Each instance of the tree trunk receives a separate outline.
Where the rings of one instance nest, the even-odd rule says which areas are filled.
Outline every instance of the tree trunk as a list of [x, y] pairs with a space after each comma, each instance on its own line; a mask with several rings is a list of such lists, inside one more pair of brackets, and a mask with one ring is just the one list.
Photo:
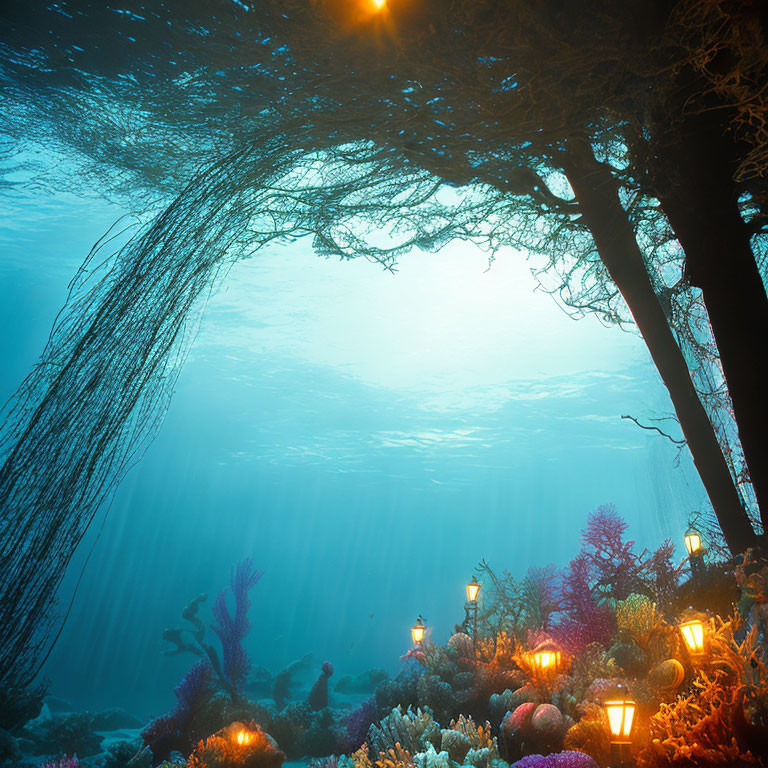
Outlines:
[[685, 253], [687, 277], [692, 285], [701, 289], [731, 400], [742, 449], [760, 511], [764, 531], [768, 529], [768, 298], [750, 245], [748, 232], [738, 209], [738, 192], [733, 180], [736, 158], [729, 158], [735, 144], [724, 136], [719, 115], [695, 114], [687, 116], [673, 131], [667, 131], [664, 142], [655, 143], [655, 188], [663, 209]]
[[583, 139], [570, 139], [567, 143], [562, 165], [575, 194], [583, 220], [593, 235], [601, 260], [626, 301], [670, 396], [694, 462], [708, 495], [729, 548], [734, 555], [755, 544], [756, 537], [737, 490], [710, 420], [696, 392], [685, 360], [655, 294], [629, 219], [619, 200], [618, 184], [609, 168], [597, 161], [589, 144]]

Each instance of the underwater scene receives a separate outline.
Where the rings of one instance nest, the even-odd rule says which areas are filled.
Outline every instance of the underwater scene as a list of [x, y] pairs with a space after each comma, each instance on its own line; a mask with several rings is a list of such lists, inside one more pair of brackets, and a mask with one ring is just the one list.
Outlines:
[[690, 768], [768, 765], [768, 248], [768, 9], [757, 0], [472, 0], [2, 0], [0, 12], [0, 768]]

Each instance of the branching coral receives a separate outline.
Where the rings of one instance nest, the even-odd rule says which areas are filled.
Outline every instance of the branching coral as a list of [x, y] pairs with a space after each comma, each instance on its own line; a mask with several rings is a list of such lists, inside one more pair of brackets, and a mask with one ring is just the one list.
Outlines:
[[385, 751], [380, 752], [380, 757], [375, 762], [376, 768], [415, 768], [415, 764], [410, 752], [402, 747], [400, 743], [396, 743], [393, 747]]
[[412, 754], [419, 752], [426, 748], [427, 742], [439, 747], [441, 738], [439, 726], [435, 722], [429, 710], [416, 709], [408, 708], [404, 714], [402, 708], [398, 706], [385, 718], [378, 725], [372, 725], [369, 731], [367, 740], [371, 751], [375, 754], [388, 751], [397, 744]]

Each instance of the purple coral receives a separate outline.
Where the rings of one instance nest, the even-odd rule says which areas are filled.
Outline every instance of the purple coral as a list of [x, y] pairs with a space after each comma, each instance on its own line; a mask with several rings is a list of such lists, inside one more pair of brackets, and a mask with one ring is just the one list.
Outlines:
[[597, 762], [590, 756], [580, 752], [572, 751], [567, 751], [546, 756], [538, 754], [529, 755], [514, 763], [510, 768], [599, 768]]
[[222, 657], [220, 665], [216, 653], [210, 646], [206, 646], [206, 651], [230, 696], [234, 702], [242, 701], [245, 683], [251, 665], [249, 657], [242, 644], [251, 627], [247, 614], [250, 603], [248, 593], [258, 583], [264, 572], [254, 569], [251, 559], [247, 559], [238, 565], [231, 577], [230, 587], [235, 600], [235, 614], [231, 615], [227, 606], [227, 594], [225, 590], [220, 593], [215, 602], [212, 610], [216, 623], [212, 627], [220, 639], [222, 648]]
[[558, 624], [550, 627], [550, 632], [554, 640], [571, 654], [578, 654], [588, 645], [595, 642], [603, 644], [609, 643], [614, 633], [615, 618], [607, 605], [599, 605], [595, 598], [590, 584], [592, 573], [592, 564], [586, 554], [582, 553], [573, 560], [563, 575], [561, 581], [562, 590], [561, 603], [565, 616]]
[[[151, 749], [155, 761], [159, 762], [169, 757], [172, 751], [179, 751], [186, 754], [191, 747], [193, 739], [187, 732], [192, 719], [210, 699], [214, 692], [213, 679], [213, 671], [207, 662], [201, 661], [193, 665], [173, 691], [179, 704], [169, 713], [150, 722], [141, 733], [144, 744]], [[74, 766], [60, 766], [57, 768], [78, 768]]]
[[352, 712], [341, 722], [342, 730], [338, 735], [339, 750], [344, 754], [349, 755], [359, 749], [365, 741], [371, 725], [379, 721], [378, 709], [375, 697], [371, 697], [363, 702], [360, 706]]
[[603, 505], [589, 515], [586, 529], [581, 533], [584, 546], [583, 553], [594, 567], [598, 583], [603, 589], [608, 590], [613, 598], [623, 600], [637, 588], [638, 576], [644, 565], [642, 559], [633, 552], [635, 541], [624, 541], [623, 536], [629, 525], [616, 513], [613, 505]]

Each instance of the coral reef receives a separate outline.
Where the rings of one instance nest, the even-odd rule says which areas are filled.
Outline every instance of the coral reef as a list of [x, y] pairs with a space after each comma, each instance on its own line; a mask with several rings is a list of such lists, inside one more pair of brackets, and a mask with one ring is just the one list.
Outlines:
[[358, 708], [354, 710], [340, 722], [337, 734], [337, 742], [341, 752], [348, 755], [354, 752], [364, 745], [371, 726], [379, 722], [379, 711], [374, 696], [363, 702]]
[[199, 742], [190, 756], [187, 764], [188, 768], [280, 768], [285, 760], [285, 756], [278, 748], [273, 739], [254, 723], [234, 722], [216, 733]]
[[439, 747], [441, 742], [441, 732], [430, 711], [419, 709], [413, 710], [410, 706], [405, 712], [398, 706], [385, 718], [378, 725], [372, 725], [369, 731], [367, 740], [370, 752], [377, 754], [388, 751], [394, 744], [399, 744], [411, 754], [423, 751], [430, 742], [434, 746]]
[[[243, 649], [248, 591], [259, 578], [247, 563], [231, 579], [236, 611], [230, 616], [223, 595], [217, 600], [215, 629], [222, 643], [222, 662], [205, 643], [205, 626], [198, 615], [202, 597], [189, 604], [183, 616], [192, 628], [167, 637], [178, 654], [196, 647], [200, 660], [177, 688], [178, 708], [151, 723], [142, 734], [156, 761], [168, 758], [173, 750], [189, 755], [189, 768], [211, 768], [256, 759], [233, 752], [233, 725], [264, 735], [264, 761], [311, 757], [315, 768], [505, 768], [507, 762], [522, 768], [608, 768], [612, 748], [605, 704], [619, 689], [635, 702], [631, 751], [640, 768], [694, 768], [765, 765], [768, 758], [768, 562], [750, 552], [738, 566], [725, 562], [707, 564], [705, 573], [687, 581], [668, 541], [654, 552], [638, 552], [612, 507], [600, 507], [589, 518], [578, 554], [561, 573], [552, 567], [533, 567], [520, 581], [481, 562], [477, 572], [487, 580], [478, 607], [477, 633], [470, 637], [466, 620], [443, 646], [426, 639], [402, 658], [402, 669], [393, 679], [379, 669], [339, 680], [335, 690], [348, 696], [375, 688], [375, 694], [352, 710], [329, 707], [328, 684], [334, 668], [327, 661], [305, 701], [291, 700], [291, 682], [310, 665], [306, 656], [273, 677], [266, 668], [255, 669], [245, 685], [249, 662]], [[701, 646], [686, 646], [679, 623], [699, 614]], [[728, 609], [727, 618], [680, 610], [683, 601], [701, 610], [711, 593], [715, 604]], [[278, 711], [269, 711], [245, 700], [245, 691], [272, 694]], [[123, 768], [129, 747], [112, 748], [114, 759], [103, 768]], [[120, 722], [120, 712], [102, 714], [103, 722]]]
[[597, 768], [597, 764], [592, 758], [585, 754], [573, 751], [567, 751], [560, 753], [546, 756], [540, 755], [529, 755], [514, 763], [513, 768]]
[[39, 721], [39, 730], [33, 734], [35, 754], [42, 755], [64, 753], [70, 755], [77, 755], [82, 758], [97, 754], [101, 751], [101, 743], [104, 738], [95, 732], [93, 726], [93, 715], [87, 713], [72, 713], [57, 715]]

